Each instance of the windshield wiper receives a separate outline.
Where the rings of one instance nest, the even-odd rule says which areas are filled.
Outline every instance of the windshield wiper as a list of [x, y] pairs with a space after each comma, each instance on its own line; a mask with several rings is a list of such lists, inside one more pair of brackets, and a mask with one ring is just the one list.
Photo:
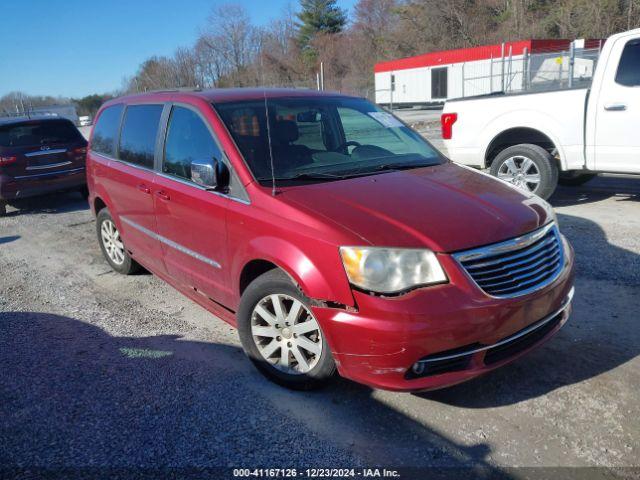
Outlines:
[[[347, 178], [347, 176], [327, 173], [317, 172], [312, 173], [299, 173], [291, 176], [285, 177], [276, 177], [275, 179], [276, 181], [299, 180], [339, 180]], [[269, 180], [267, 177], [262, 180]]]
[[392, 163], [388, 164], [376, 165], [372, 171], [403, 170], [426, 167], [435, 165], [432, 163]]

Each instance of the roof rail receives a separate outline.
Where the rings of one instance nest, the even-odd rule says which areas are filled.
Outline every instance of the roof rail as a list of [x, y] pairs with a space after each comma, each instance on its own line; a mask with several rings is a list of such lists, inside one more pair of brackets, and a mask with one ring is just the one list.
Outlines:
[[175, 88], [169, 88], [153, 90], [150, 90], [142, 92], [136, 92], [139, 93], [159, 93], [182, 92], [196, 92], [204, 90], [200, 87], [177, 87]]

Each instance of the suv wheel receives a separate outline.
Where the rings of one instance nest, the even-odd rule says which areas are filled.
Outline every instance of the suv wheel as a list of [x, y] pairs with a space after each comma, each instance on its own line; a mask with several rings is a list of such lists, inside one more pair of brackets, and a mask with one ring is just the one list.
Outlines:
[[130, 257], [126, 249], [115, 224], [107, 208], [100, 210], [97, 216], [97, 234], [100, 247], [107, 261], [114, 271], [127, 275], [135, 273], [140, 270], [140, 265]]
[[284, 272], [274, 269], [260, 276], [248, 286], [242, 296], [237, 318], [240, 338], [245, 352], [261, 373], [274, 382], [291, 389], [306, 390], [318, 388], [326, 384], [335, 373], [336, 367], [324, 335], [309, 306], [309, 299], [305, 297]]
[[491, 165], [491, 174], [528, 192], [533, 193], [545, 199], [549, 198], [556, 188], [558, 180], [558, 169], [554, 159], [551, 154], [538, 145], [528, 144], [521, 144], [505, 149], [497, 155]]

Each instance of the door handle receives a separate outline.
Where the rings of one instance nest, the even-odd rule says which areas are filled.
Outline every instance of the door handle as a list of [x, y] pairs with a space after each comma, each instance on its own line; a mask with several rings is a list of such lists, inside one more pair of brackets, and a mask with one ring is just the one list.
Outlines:
[[151, 192], [150, 188], [148, 187], [144, 184], [140, 184], [137, 186], [138, 190], [139, 190], [146, 194], [150, 194]]
[[168, 201], [170, 200], [170, 196], [165, 192], [163, 191], [159, 191], [155, 193], [158, 197], [164, 200]]
[[625, 104], [619, 103], [612, 103], [610, 104], [606, 104], [604, 105], [604, 109], [608, 111], [626, 111], [627, 107]]

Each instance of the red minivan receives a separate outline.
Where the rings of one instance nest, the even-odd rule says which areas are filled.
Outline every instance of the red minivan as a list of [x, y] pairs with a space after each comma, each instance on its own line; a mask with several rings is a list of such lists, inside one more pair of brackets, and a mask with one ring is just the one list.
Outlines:
[[439, 388], [461, 382], [508, 363], [550, 339], [568, 319], [573, 292], [573, 250], [559, 230], [552, 208], [544, 201], [489, 176], [449, 162], [425, 140], [391, 114], [363, 99], [331, 93], [281, 89], [226, 89], [205, 91], [167, 91], [112, 99], [99, 110], [86, 161], [91, 204], [96, 215], [99, 245], [113, 270], [126, 275], [144, 267], [205, 308], [238, 328], [243, 349], [260, 371], [275, 382], [293, 388], [313, 388], [338, 374], [373, 387], [407, 391]]

